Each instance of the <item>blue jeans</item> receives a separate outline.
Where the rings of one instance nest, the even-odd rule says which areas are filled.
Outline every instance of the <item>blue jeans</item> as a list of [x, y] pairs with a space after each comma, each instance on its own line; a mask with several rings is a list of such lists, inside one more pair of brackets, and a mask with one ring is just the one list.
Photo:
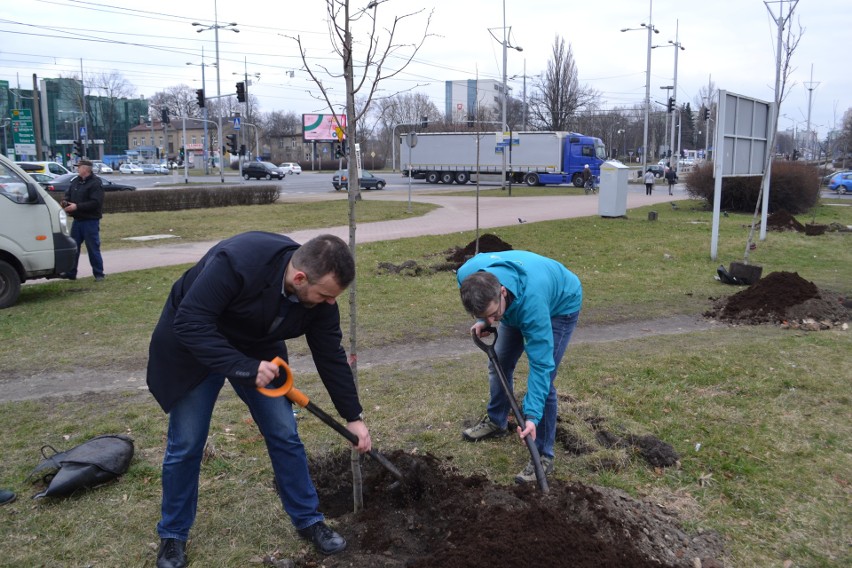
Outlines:
[[[177, 402], [170, 412], [167, 445], [163, 461], [161, 519], [156, 528], [160, 538], [173, 538], [183, 541], [187, 540], [196, 515], [201, 464], [214, 405], [225, 380], [221, 374], [210, 374], [205, 380]], [[297, 432], [297, 428], [290, 401], [285, 397], [272, 398], [264, 396], [253, 387], [246, 386], [236, 381], [230, 381], [232, 387], [247, 406], [265, 441], [283, 506], [296, 529], [302, 529], [323, 520], [324, 516], [318, 511], [319, 499], [309, 473], [306, 453]]]
[[[536, 445], [540, 454], [552, 458], [554, 454], [554, 448], [557, 418], [557, 393], [555, 381], [560, 363], [578, 321], [579, 311], [568, 315], [551, 318], [554, 345], [553, 358], [555, 367], [551, 374], [551, 387], [545, 403], [544, 413], [536, 428]], [[524, 351], [524, 340], [520, 329], [501, 322], [498, 328], [498, 337], [494, 347], [497, 358], [503, 370], [510, 388], [513, 390], [513, 376], [516, 365]], [[490, 400], [487, 409], [488, 415], [492, 422], [505, 428], [511, 411], [511, 405], [502, 387], [493, 363], [489, 361]]]
[[93, 274], [96, 277], [104, 275], [103, 261], [100, 249], [99, 224], [98, 218], [91, 220], [74, 220], [71, 229], [71, 236], [77, 245], [77, 254], [73, 269], [67, 272], [68, 276], [72, 277], [76, 277], [80, 254], [83, 242], [85, 243]]

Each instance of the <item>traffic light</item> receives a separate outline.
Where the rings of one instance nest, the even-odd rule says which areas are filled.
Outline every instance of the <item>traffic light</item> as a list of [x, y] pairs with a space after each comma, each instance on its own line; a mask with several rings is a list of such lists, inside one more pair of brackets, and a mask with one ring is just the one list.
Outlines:
[[336, 160], [337, 159], [339, 159], [343, 157], [342, 149], [340, 143], [335, 143], [334, 150]]
[[85, 156], [84, 155], [83, 144], [81, 140], [76, 140], [73, 142], [74, 150], [74, 154], [75, 154], [79, 157]]
[[170, 120], [168, 112], [168, 109], [162, 109], [161, 112], [161, 119], [162, 123], [166, 124], [170, 124]]
[[205, 94], [204, 89], [197, 89], [196, 92], [198, 104], [199, 108], [204, 108], [205, 106]]
[[239, 150], [239, 155], [241, 156], [245, 156], [246, 154], [246, 146], [244, 145], [240, 145]]
[[669, 97], [668, 102], [667, 109], [669, 113], [673, 112], [674, 110], [675, 102], [675, 98], [673, 97]]
[[183, 160], [185, 156], [185, 148], [183, 147], [181, 147], [179, 151], [179, 156], [181, 160]]
[[238, 102], [245, 102], [246, 98], [245, 83], [243, 82], [236, 83], [236, 88], [237, 98]]
[[704, 112], [704, 120], [705, 122], [709, 120], [710, 118], [710, 109], [705, 107]]
[[421, 119], [421, 127], [425, 129], [426, 128], [428, 127], [428, 116], [422, 116]]
[[228, 150], [231, 154], [236, 155], [238, 150], [237, 145], [237, 134], [227, 134], [226, 137]]

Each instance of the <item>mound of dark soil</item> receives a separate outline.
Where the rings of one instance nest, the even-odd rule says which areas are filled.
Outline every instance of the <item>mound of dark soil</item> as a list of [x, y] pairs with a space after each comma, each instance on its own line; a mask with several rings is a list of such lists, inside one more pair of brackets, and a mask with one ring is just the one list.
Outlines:
[[729, 297], [717, 301], [712, 309], [704, 314], [724, 321], [749, 324], [802, 322], [811, 321], [824, 324], [816, 328], [823, 328], [849, 321], [850, 314], [841, 297], [828, 291], [821, 290], [813, 283], [802, 278], [796, 273], [782, 271], [769, 274], [748, 288]]
[[[456, 268], [460, 267], [464, 262], [476, 254], [477, 246], [475, 239], [462, 248], [457, 247], [446, 251], [446, 260], [457, 265]], [[480, 253], [487, 252], [497, 252], [509, 250], [513, 250], [512, 246], [493, 234], [482, 234], [479, 239], [479, 245], [478, 249]]]
[[784, 210], [779, 210], [767, 216], [767, 230], [780, 231], [792, 230], [798, 232], [805, 232], [805, 226], [798, 221], [788, 212]]
[[321, 508], [348, 541], [347, 551], [321, 560], [312, 550], [296, 561], [296, 567], [344, 567], [471, 568], [501, 566], [526, 566], [590, 568], [722, 566], [723, 547], [716, 533], [687, 534], [673, 513], [656, 504], [633, 499], [624, 492], [553, 480], [548, 495], [540, 493], [535, 484], [499, 486], [480, 476], [464, 477], [448, 462], [429, 455], [420, 457], [395, 451], [387, 456], [407, 477], [403, 486], [392, 487], [393, 477], [368, 457], [363, 463], [365, 508], [357, 514], [352, 513], [352, 495], [349, 454], [336, 454], [312, 463], [311, 467], [320, 496]]

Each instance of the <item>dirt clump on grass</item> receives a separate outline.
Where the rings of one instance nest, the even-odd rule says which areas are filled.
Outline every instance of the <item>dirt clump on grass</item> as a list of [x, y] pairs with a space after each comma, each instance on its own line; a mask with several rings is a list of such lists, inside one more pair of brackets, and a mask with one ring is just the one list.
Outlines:
[[501, 565], [585, 568], [629, 567], [682, 568], [722, 566], [723, 547], [720, 537], [714, 532], [687, 533], [680, 525], [676, 514], [657, 504], [635, 499], [618, 490], [594, 487], [552, 479], [549, 494], [540, 493], [536, 484], [498, 485], [480, 475], [462, 476], [450, 460], [429, 455], [419, 456], [396, 451], [386, 455], [404, 474], [406, 482], [394, 487], [394, 478], [372, 459], [362, 460], [364, 509], [357, 514], [352, 512], [352, 491], [349, 453], [335, 453], [312, 461], [311, 468], [320, 497], [321, 508], [334, 528], [348, 539], [347, 551], [324, 559], [310, 549], [304, 557], [295, 559], [295, 566], [337, 568], [354, 566], [424, 568], [473, 568], [493, 566], [496, 558]]
[[703, 315], [728, 322], [747, 324], [781, 324], [792, 328], [810, 330], [828, 329], [848, 322], [851, 314], [845, 304], [845, 299], [837, 294], [821, 289], [795, 272], [780, 271], [771, 273], [747, 288], [729, 297], [717, 300], [712, 308]]
[[[377, 266], [379, 274], [398, 274], [408, 276], [420, 276], [445, 271], [455, 271], [469, 259], [475, 255], [477, 250], [477, 243], [476, 239], [462, 247], [454, 247], [437, 254], [427, 255], [427, 260], [420, 262], [410, 259], [398, 264], [385, 261], [379, 262]], [[479, 239], [478, 252], [497, 252], [509, 250], [513, 250], [512, 246], [493, 234], [482, 234]], [[429, 257], [441, 257], [438, 262], [428, 262]]]
[[767, 230], [778, 231], [788, 231], [805, 232], [805, 226], [793, 217], [790, 213], [785, 210], [778, 210], [767, 217], [766, 226]]

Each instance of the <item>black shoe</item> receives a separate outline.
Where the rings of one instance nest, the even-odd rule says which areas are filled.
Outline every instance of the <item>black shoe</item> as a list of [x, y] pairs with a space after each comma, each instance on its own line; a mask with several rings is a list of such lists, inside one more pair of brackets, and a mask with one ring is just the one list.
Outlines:
[[158, 553], [157, 562], [157, 568], [183, 568], [187, 565], [185, 552], [186, 542], [177, 539], [169, 538], [163, 538], [161, 542]]
[[16, 500], [16, 494], [9, 490], [2, 489], [0, 492], [0, 506], [12, 503]]
[[64, 273], [60, 273], [60, 278], [71, 280], [76, 280], [76, 275], [71, 275], [68, 273], [62, 272]]
[[328, 527], [324, 522], [320, 521], [306, 528], [298, 530], [299, 535], [303, 538], [312, 542], [319, 552], [328, 555], [339, 553], [346, 548], [346, 542], [343, 537]]
[[94, 277], [95, 282], [96, 281], [104, 281], [105, 279], [105, 275], [98, 275]]

